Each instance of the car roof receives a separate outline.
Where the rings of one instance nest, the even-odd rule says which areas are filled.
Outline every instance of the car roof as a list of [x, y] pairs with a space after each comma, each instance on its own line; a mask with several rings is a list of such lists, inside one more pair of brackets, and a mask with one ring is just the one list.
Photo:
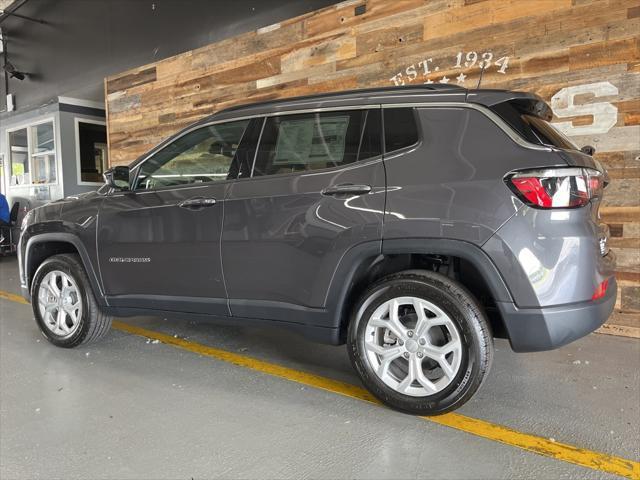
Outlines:
[[200, 120], [197, 124], [236, 118], [256, 116], [281, 112], [326, 108], [355, 107], [373, 104], [399, 104], [445, 102], [468, 102], [489, 106], [508, 101], [518, 100], [532, 102], [538, 104], [545, 102], [539, 97], [533, 93], [491, 89], [478, 89], [470, 90], [456, 85], [442, 84], [430, 84], [382, 87], [324, 93], [305, 96], [272, 99], [259, 102], [234, 106], [221, 110]]
[[366, 105], [373, 103], [401, 103], [443, 101], [465, 101], [467, 89], [454, 85], [442, 84], [430, 84], [428, 85], [379, 87], [363, 89], [324, 93], [297, 97], [281, 98], [263, 101], [256, 103], [232, 106], [203, 119], [198, 123], [204, 123], [214, 120], [221, 120], [234, 117], [252, 116], [282, 111], [303, 110], [319, 108]]

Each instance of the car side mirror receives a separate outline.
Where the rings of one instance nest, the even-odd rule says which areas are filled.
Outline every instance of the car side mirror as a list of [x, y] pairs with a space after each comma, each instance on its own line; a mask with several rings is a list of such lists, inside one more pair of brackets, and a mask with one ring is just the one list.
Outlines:
[[130, 171], [128, 166], [115, 166], [108, 170], [103, 173], [104, 180], [108, 186], [114, 189], [119, 190], [130, 190]]
[[588, 155], [593, 156], [595, 152], [595, 148], [593, 146], [587, 145], [581, 148], [581, 152], [582, 152]]

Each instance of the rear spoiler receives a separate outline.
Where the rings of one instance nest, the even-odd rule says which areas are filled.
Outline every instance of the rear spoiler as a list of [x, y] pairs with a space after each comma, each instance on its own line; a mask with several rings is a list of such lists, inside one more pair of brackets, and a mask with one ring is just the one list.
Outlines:
[[474, 103], [489, 107], [494, 107], [503, 103], [508, 103], [522, 113], [536, 116], [547, 121], [551, 120], [553, 116], [552, 110], [542, 98], [537, 95], [530, 93], [499, 90], [468, 90], [466, 97], [466, 101], [470, 103]]

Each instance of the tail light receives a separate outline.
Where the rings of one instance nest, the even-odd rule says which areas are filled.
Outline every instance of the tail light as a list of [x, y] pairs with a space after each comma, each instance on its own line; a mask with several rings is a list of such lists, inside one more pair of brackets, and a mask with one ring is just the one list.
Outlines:
[[598, 300], [599, 299], [605, 296], [608, 287], [609, 279], [606, 279], [600, 283], [596, 288], [592, 296], [592, 301]]
[[588, 168], [575, 168], [559, 168], [518, 171], [508, 175], [505, 180], [510, 189], [526, 204], [532, 207], [544, 209], [561, 208], [575, 208], [585, 206], [590, 200], [601, 196], [604, 185], [602, 173], [596, 170]]

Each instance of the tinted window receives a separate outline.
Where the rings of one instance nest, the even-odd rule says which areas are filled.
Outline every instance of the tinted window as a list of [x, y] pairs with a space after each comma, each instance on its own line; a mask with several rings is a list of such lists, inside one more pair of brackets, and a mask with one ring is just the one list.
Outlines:
[[559, 131], [550, 123], [538, 117], [531, 115], [523, 115], [523, 120], [533, 132], [538, 139], [540, 143], [564, 149], [571, 149], [578, 150], [578, 147]]
[[188, 133], [172, 142], [156, 153], [142, 164], [135, 189], [140, 190], [172, 186], [219, 181], [227, 179], [232, 161], [249, 120], [244, 120], [203, 127]]
[[380, 155], [380, 113], [376, 110], [358, 110], [353, 111], [329, 112], [268, 117], [264, 127], [253, 172], [254, 176], [279, 174], [328, 168], [346, 165], [356, 161]]
[[385, 146], [385, 152], [391, 152], [415, 144], [418, 140], [418, 131], [413, 108], [390, 108], [384, 110]]
[[551, 124], [540, 118], [523, 112], [510, 102], [503, 102], [490, 108], [496, 113], [521, 135], [520, 136], [529, 142], [539, 145], [547, 145], [565, 149], [577, 149], [577, 147], [563, 134], [554, 128]]

